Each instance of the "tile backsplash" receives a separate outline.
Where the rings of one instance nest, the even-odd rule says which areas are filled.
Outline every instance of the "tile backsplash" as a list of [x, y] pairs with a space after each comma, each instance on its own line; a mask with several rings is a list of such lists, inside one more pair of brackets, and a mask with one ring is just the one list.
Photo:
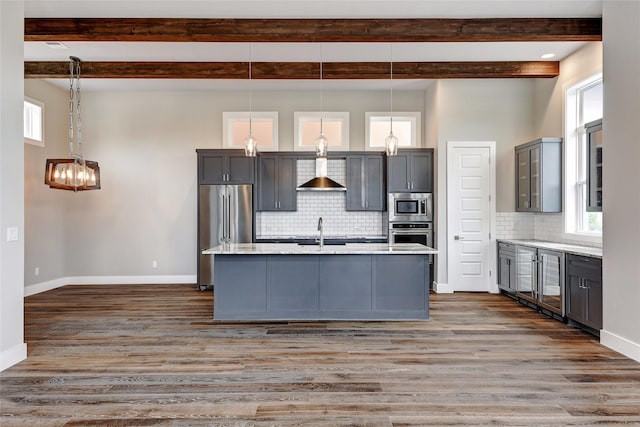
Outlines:
[[[291, 212], [256, 212], [256, 238], [314, 237], [318, 235], [317, 226], [319, 216], [323, 218], [324, 232], [325, 237], [387, 237], [387, 214], [382, 212], [370, 212], [346, 211], [346, 192], [297, 192], [297, 211]], [[328, 176], [343, 185], [346, 185], [346, 159], [330, 159], [327, 166]], [[315, 159], [303, 159], [297, 161], [297, 186], [315, 177]]]
[[564, 218], [562, 213], [553, 214], [551, 213], [540, 214], [524, 212], [497, 212], [496, 219], [496, 238], [501, 239], [531, 239], [552, 241], [583, 246], [598, 247], [602, 247], [602, 244], [571, 239], [566, 237], [564, 233]]

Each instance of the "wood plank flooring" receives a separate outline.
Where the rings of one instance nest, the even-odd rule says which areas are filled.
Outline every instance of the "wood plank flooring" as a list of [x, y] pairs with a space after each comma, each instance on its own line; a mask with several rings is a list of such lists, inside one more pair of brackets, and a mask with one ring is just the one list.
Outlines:
[[432, 295], [430, 322], [365, 322], [219, 323], [212, 321], [212, 292], [200, 292], [187, 285], [69, 286], [25, 298], [25, 330], [29, 358], [0, 374], [0, 425], [8, 426], [298, 426], [541, 425], [640, 425], [640, 365], [600, 345], [595, 337], [541, 315], [501, 295], [475, 294]]

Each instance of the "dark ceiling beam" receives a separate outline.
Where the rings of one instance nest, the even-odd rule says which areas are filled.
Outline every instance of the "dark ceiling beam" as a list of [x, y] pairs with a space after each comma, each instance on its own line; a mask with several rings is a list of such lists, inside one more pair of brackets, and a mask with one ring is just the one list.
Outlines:
[[602, 41], [602, 18], [507, 18], [441, 19], [203, 19], [181, 18], [25, 18], [25, 41], [81, 41], [85, 42], [102, 41], [157, 42], [518, 42], [551, 41]]
[[[82, 78], [147, 78], [170, 79], [249, 79], [248, 62], [82, 62]], [[486, 78], [547, 78], [559, 76], [559, 61], [504, 61], [502, 62], [393, 62], [393, 78], [398, 79]], [[292, 79], [311, 80], [320, 78], [320, 64], [316, 62], [253, 62], [252, 67], [252, 79]], [[383, 62], [323, 62], [323, 79], [390, 79], [390, 64]], [[24, 62], [25, 78], [69, 78], [69, 62]]]

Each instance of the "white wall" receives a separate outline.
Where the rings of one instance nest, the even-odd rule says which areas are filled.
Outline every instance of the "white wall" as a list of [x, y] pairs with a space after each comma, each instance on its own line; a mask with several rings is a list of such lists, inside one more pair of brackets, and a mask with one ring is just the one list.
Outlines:
[[[90, 276], [93, 281], [121, 276], [128, 278], [165, 277], [187, 278], [196, 274], [196, 148], [222, 148], [222, 111], [242, 111], [248, 108], [248, 93], [227, 91], [211, 92], [82, 92], [84, 154], [87, 159], [100, 161], [102, 190], [74, 193], [50, 189], [44, 186], [44, 159], [52, 155], [66, 155], [68, 102], [66, 93], [42, 81], [26, 80], [25, 86], [28, 96], [46, 101], [47, 145], [45, 149], [28, 146], [25, 165], [28, 175], [26, 214], [29, 230], [26, 251], [25, 284], [32, 289], [47, 289], [43, 282], [59, 286], [59, 278], [82, 278]], [[369, 111], [385, 111], [389, 104], [389, 91], [324, 92], [325, 111], [349, 111], [351, 150], [364, 150], [364, 112]], [[254, 92], [253, 109], [279, 111], [280, 150], [293, 150], [293, 112], [319, 110], [319, 92]], [[424, 92], [394, 91], [394, 109], [424, 112]], [[34, 267], [40, 267], [40, 276], [34, 276]], [[158, 260], [158, 269], [152, 268], [152, 260]]]
[[640, 157], [640, 122], [639, 118], [640, 104], [640, 2], [620, 1], [605, 1], [603, 6], [604, 82], [604, 104], [603, 133], [605, 140], [603, 163], [603, 219], [604, 223], [603, 268], [603, 307], [604, 329], [601, 334], [601, 343], [640, 361], [640, 223], [637, 216], [640, 211], [640, 169], [637, 164]]
[[[23, 38], [24, 6], [21, 1], [0, 1], [0, 8], [0, 241], [0, 370], [3, 370], [26, 358], [26, 346], [24, 342], [23, 311], [24, 277], [23, 273], [24, 255], [24, 183], [23, 162], [24, 156], [22, 126], [23, 116]], [[19, 240], [7, 242], [6, 231], [8, 227], [17, 227]]]
[[447, 212], [446, 153], [447, 141], [496, 141], [497, 185], [496, 205], [499, 212], [513, 210], [515, 200], [513, 147], [535, 137], [533, 126], [533, 81], [529, 79], [511, 79], [455, 80], [440, 80], [437, 85], [438, 125], [437, 172], [437, 220], [436, 231], [439, 253], [437, 259], [437, 281], [440, 285], [447, 284]]

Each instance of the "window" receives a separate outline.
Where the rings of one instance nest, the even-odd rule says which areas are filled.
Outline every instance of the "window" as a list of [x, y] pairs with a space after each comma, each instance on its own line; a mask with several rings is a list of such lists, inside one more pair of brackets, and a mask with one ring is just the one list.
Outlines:
[[[251, 112], [251, 125], [252, 133], [258, 143], [258, 151], [278, 151], [278, 112]], [[223, 112], [223, 148], [232, 148], [243, 149], [245, 140], [249, 133], [249, 112]]]
[[597, 236], [602, 236], [602, 212], [586, 212], [587, 196], [588, 151], [585, 124], [601, 118], [603, 113], [603, 90], [602, 75], [599, 74], [568, 89], [566, 94], [566, 191], [567, 197], [565, 201], [566, 214], [565, 219], [565, 228], [567, 233]]
[[44, 103], [31, 98], [25, 97], [24, 102], [23, 118], [24, 130], [24, 142], [27, 143], [39, 146], [44, 147]]
[[320, 133], [320, 119], [322, 115], [322, 122], [323, 134], [328, 139], [328, 151], [349, 151], [349, 112], [294, 112], [294, 151], [311, 151], [315, 150], [315, 141], [318, 137]]
[[[404, 148], [417, 147], [420, 140], [420, 112], [393, 112], [393, 133], [398, 139], [400, 148]], [[365, 149], [373, 151], [383, 151], [385, 148], [385, 140], [390, 132], [390, 120], [391, 116], [389, 113], [371, 112], [365, 113]]]

